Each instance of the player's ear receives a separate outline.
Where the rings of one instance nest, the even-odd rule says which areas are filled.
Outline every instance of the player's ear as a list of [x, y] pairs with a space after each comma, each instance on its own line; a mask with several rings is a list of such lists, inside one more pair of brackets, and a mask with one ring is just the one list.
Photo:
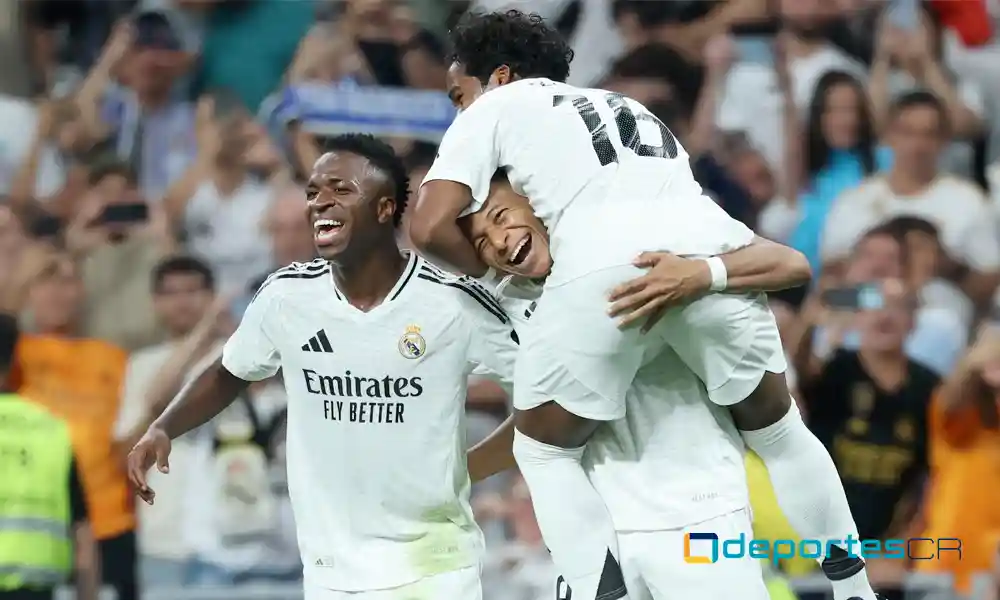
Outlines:
[[504, 85], [512, 81], [512, 76], [511, 71], [508, 65], [501, 65], [495, 69], [491, 75], [491, 80], [489, 83], [488, 87], [495, 87]]
[[395, 200], [390, 197], [380, 197], [376, 204], [376, 215], [378, 223], [385, 223], [392, 222], [395, 211]]

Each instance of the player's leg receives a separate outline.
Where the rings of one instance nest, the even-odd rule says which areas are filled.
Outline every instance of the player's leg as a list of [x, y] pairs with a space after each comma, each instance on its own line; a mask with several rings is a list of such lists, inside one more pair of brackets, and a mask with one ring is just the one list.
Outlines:
[[607, 292], [618, 282], [637, 271], [628, 266], [623, 274], [606, 269], [545, 290], [527, 327], [523, 331], [515, 373], [514, 404], [517, 411], [514, 455], [530, 491], [539, 527], [557, 568], [572, 589], [573, 600], [613, 600], [627, 597], [619, 564], [616, 532], [603, 501], [591, 484], [580, 462], [586, 442], [600, 423], [625, 416], [625, 395], [643, 359], [644, 349], [637, 332], [620, 332], [605, 312]]
[[858, 535], [842, 484], [832, 459], [826, 449], [802, 421], [788, 390], [784, 375], [786, 364], [776, 324], [763, 295], [749, 299], [739, 296], [716, 295], [707, 297], [671, 314], [656, 327], [664, 335], [685, 362], [705, 383], [711, 399], [717, 404], [728, 406], [746, 444], [759, 455], [767, 467], [780, 506], [797, 533], [804, 538], [832, 541], [835, 555], [822, 560], [823, 570], [832, 583], [837, 600], [856, 597], [866, 600], [875, 599], [860, 558], [847, 556], [845, 538]]
[[753, 539], [752, 524], [748, 508], [681, 529], [632, 533], [628, 534], [642, 550], [640, 570], [654, 600], [672, 600], [676, 598], [697, 598], [701, 600], [769, 600], [769, 595], [759, 560], [746, 555], [739, 558], [727, 558], [720, 556], [713, 562], [690, 563], [686, 555], [711, 559], [711, 549], [698, 547], [702, 543], [709, 546], [710, 540], [692, 542], [690, 553], [685, 550], [685, 535], [692, 533], [710, 533], [718, 536], [717, 544], [727, 539]]

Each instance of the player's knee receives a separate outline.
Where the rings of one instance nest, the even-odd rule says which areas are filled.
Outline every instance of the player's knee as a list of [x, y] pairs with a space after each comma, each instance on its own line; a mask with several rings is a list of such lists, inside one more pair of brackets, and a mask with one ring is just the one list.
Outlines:
[[731, 407], [731, 413], [737, 428], [743, 431], [752, 431], [767, 427], [776, 423], [788, 413], [791, 407], [792, 399], [783, 373], [765, 372], [760, 384], [747, 398]]
[[592, 435], [600, 423], [576, 415], [568, 411], [555, 402], [549, 402], [531, 409], [515, 411], [515, 427], [522, 434], [540, 443], [561, 448], [577, 448], [583, 446]]

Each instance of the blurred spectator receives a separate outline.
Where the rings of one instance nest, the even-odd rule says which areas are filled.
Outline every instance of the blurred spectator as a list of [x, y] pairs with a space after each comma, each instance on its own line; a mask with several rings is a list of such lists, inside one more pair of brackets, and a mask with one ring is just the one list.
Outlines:
[[280, 446], [281, 440], [276, 438], [284, 429], [279, 427], [287, 401], [280, 378], [254, 384], [210, 424], [194, 433], [197, 437], [190, 471], [197, 484], [188, 487], [187, 508], [187, 532], [196, 552], [188, 571], [194, 584], [216, 586], [265, 581], [297, 581], [303, 576], [297, 546], [288, 539], [293, 533], [284, 503], [276, 494], [273, 449]]
[[[969, 298], [955, 284], [940, 277], [939, 266], [943, 256], [943, 252], [937, 228], [931, 223], [921, 218], [904, 216], [887, 221], [883, 227], [904, 242], [905, 268], [903, 276], [909, 283], [911, 289], [918, 290], [921, 301], [921, 316], [926, 317], [932, 310], [942, 322], [947, 322], [964, 333], [971, 330], [976, 314], [975, 307]], [[950, 361], [939, 363], [944, 368], [938, 369], [941, 374], [948, 373], [958, 360], [957, 351]], [[938, 344], [937, 352], [940, 357], [950, 354]], [[960, 337], [962, 347], [966, 346], [967, 336]]]
[[248, 139], [249, 115], [236, 99], [217, 94], [199, 101], [197, 116], [198, 144], [197, 160], [171, 188], [164, 199], [163, 205], [174, 229], [185, 234], [190, 251], [207, 262], [218, 278], [220, 291], [229, 292], [242, 291], [259, 273], [262, 266], [271, 264], [271, 257], [262, 220], [274, 200], [274, 189], [265, 181], [261, 181], [251, 173], [248, 161]]
[[842, 260], [851, 246], [864, 231], [894, 216], [909, 215], [926, 219], [938, 229], [943, 250], [937, 273], [943, 278], [956, 283], [980, 307], [992, 297], [1000, 276], [1000, 241], [994, 215], [980, 190], [971, 183], [960, 178], [943, 174], [938, 170], [938, 160], [948, 133], [945, 106], [929, 92], [913, 92], [898, 98], [888, 116], [886, 138], [893, 152], [893, 165], [884, 177], [870, 178], [857, 188], [843, 193], [835, 202], [827, 219], [822, 240], [822, 254], [825, 264]]
[[[512, 533], [511, 540], [502, 546], [493, 549], [483, 577], [484, 597], [499, 600], [540, 600], [552, 598], [557, 576], [535, 520], [528, 490], [522, 478], [518, 475], [504, 497], [488, 497], [478, 502], [477, 519], [501, 518], [506, 521]], [[564, 590], [557, 590], [556, 598], [568, 598]]]
[[[782, 125], [784, 103], [775, 68], [776, 61], [773, 52], [763, 48], [759, 57], [746, 56], [744, 61], [737, 63], [729, 73], [718, 116], [720, 129], [727, 131], [745, 131], [754, 146], [762, 152], [772, 167], [782, 166], [784, 157], [785, 137]], [[809, 105], [818, 81], [828, 71], [839, 70], [864, 78], [865, 74], [862, 65], [826, 40], [824, 34], [831, 17], [822, 0], [779, 0], [779, 15], [784, 26], [783, 43], [794, 106], [800, 110]]]
[[[14, 173], [11, 183], [10, 194], [11, 205], [22, 215], [36, 215], [40, 209], [58, 215], [72, 214], [73, 202], [85, 187], [85, 172], [80, 163], [83, 155], [90, 147], [77, 107], [71, 100], [45, 101], [39, 105], [37, 111], [37, 125], [26, 155]], [[70, 182], [71, 171], [74, 176]]]
[[114, 23], [130, 11], [135, 2], [116, 0], [96, 3], [68, 2], [57, 0], [32, 0], [28, 5], [28, 21], [31, 33], [32, 58], [39, 72], [43, 90], [50, 90], [57, 82], [59, 67], [65, 65], [71, 66], [77, 73], [85, 73], [98, 58], [102, 44], [111, 30]]
[[67, 424], [27, 398], [13, 393], [8, 381], [19, 336], [16, 316], [0, 313], [0, 428], [2, 432], [4, 477], [0, 479], [0, 494], [5, 500], [0, 506], [0, 558], [4, 566], [4, 576], [0, 583], [0, 596], [11, 600], [52, 598], [54, 585], [76, 579], [78, 600], [96, 600], [99, 585], [95, 562], [96, 551], [87, 523], [88, 517], [78, 464]]
[[[860, 336], [850, 315], [857, 307], [846, 306], [835, 298], [850, 290], [856, 290], [868, 283], [888, 278], [907, 280], [908, 257], [906, 240], [895, 226], [888, 224], [869, 231], [856, 245], [843, 278], [835, 283], [820, 282], [818, 294], [814, 294], [803, 309], [802, 320], [809, 326], [816, 326], [815, 335], [806, 337], [812, 353], [822, 359], [835, 349], [837, 338], [841, 347], [853, 350], [860, 346]], [[927, 286], [915, 290], [921, 303], [916, 311], [914, 324], [906, 341], [906, 351], [910, 358], [942, 376], [949, 373], [959, 358], [967, 340], [967, 324], [951, 309], [925, 305], [923, 298], [928, 291]], [[831, 303], [833, 308], [839, 308], [839, 315], [832, 315], [821, 307], [831, 308]]]
[[443, 43], [430, 32], [424, 30], [419, 32], [402, 46], [402, 65], [405, 79], [408, 86], [416, 89], [439, 90], [446, 90], [446, 80], [448, 65], [446, 61], [446, 53]]
[[34, 54], [29, 46], [32, 35], [31, 28], [25, 26], [26, 18], [31, 7], [29, 3], [15, 2], [0, 4], [0, 97], [7, 95], [14, 98], [28, 98], [34, 95], [45, 83], [38, 81], [41, 70], [34, 63]]
[[[750, 171], [736, 167], [748, 164], [741, 152], [730, 152], [726, 160], [731, 169], [727, 169], [717, 158], [718, 153], [712, 151], [716, 145], [715, 113], [718, 91], [721, 87], [734, 56], [732, 40], [724, 35], [711, 39], [705, 48], [704, 73], [664, 47], [663, 54], [671, 58], [679, 71], [688, 71], [689, 76], [679, 77], [677, 87], [669, 86], [662, 87], [663, 97], [651, 101], [645, 106], [681, 140], [691, 159], [693, 174], [705, 192], [732, 216], [752, 227], [756, 224], [757, 210], [774, 196], [773, 180], [767, 179], [763, 192], [754, 177], [745, 177]], [[616, 79], [616, 85], [626, 88], [638, 84], [627, 77]], [[701, 89], [691, 88], [701, 81]], [[763, 164], [768, 179], [770, 173]], [[619, 73], [629, 74], [627, 68]]]
[[705, 76], [697, 66], [686, 59], [676, 51], [662, 44], [650, 44], [635, 48], [615, 62], [602, 85], [606, 89], [623, 94], [647, 106], [658, 101], [674, 101], [686, 106], [694, 106]]
[[195, 157], [194, 108], [176, 94], [175, 84], [188, 68], [193, 57], [184, 51], [179, 36], [163, 12], [145, 12], [116, 25], [96, 62], [88, 74], [76, 97], [87, 133], [93, 140], [107, 140], [119, 157], [127, 162], [138, 174], [143, 193], [151, 201], [158, 201], [171, 182], [180, 176]]
[[0, 290], [4, 290], [0, 297], [0, 311], [9, 311], [20, 304], [18, 297], [19, 291], [17, 283], [18, 273], [27, 239], [21, 222], [9, 207], [0, 204]]
[[829, 71], [820, 78], [808, 109], [807, 119], [801, 143], [803, 153], [802, 164], [786, 164], [787, 169], [801, 169], [801, 181], [797, 181], [791, 203], [773, 203], [768, 206], [769, 232], [806, 254], [815, 272], [820, 270], [819, 242], [823, 227], [832, 204], [840, 194], [888, 165], [888, 154], [875, 151], [876, 138], [865, 89], [857, 78], [845, 72]]
[[134, 173], [123, 163], [110, 158], [97, 161], [90, 171], [89, 190], [78, 200], [80, 208], [65, 230], [65, 246], [79, 263], [86, 291], [84, 320], [82, 324], [88, 335], [109, 341], [129, 350], [137, 349], [160, 340], [161, 333], [155, 320], [149, 288], [149, 274], [161, 258], [171, 252], [175, 244], [171, 236], [161, 207], [149, 205], [138, 191]]
[[927, 413], [932, 393], [940, 380], [933, 372], [907, 358], [903, 346], [912, 325], [916, 299], [899, 279], [884, 279], [861, 292], [857, 317], [861, 338], [858, 351], [837, 350], [823, 362], [814, 358], [799, 370], [804, 396], [807, 400], [809, 426], [829, 449], [840, 473], [861, 539], [881, 539], [905, 537], [905, 528], [915, 516], [920, 484], [927, 469]]
[[249, 110], [255, 113], [264, 98], [277, 87], [296, 53], [296, 49], [312, 23], [317, 1], [256, 0], [251, 2], [226, 2], [207, 0], [205, 37], [200, 64], [199, 80], [200, 88], [205, 91], [224, 89], [232, 90]]
[[[218, 332], [215, 326], [219, 310], [229, 310], [228, 303], [213, 308], [214, 278], [208, 266], [194, 258], [179, 256], [166, 259], [154, 268], [150, 283], [157, 317], [167, 334], [167, 342], [135, 351], [129, 358], [122, 393], [122, 404], [113, 430], [123, 458], [152, 421], [179, 390], [181, 383], [193, 376], [195, 369], [219, 344]], [[171, 455], [172, 474], [167, 477], [153, 470], [148, 475], [157, 492], [155, 505], [138, 504], [140, 568], [143, 587], [179, 587], [191, 583], [187, 571], [192, 552], [183, 524], [190, 520], [186, 508], [188, 489], [198, 484], [192, 477], [193, 435], [185, 435], [173, 441]]]
[[84, 288], [80, 273], [70, 255], [42, 252], [25, 263], [24, 268], [30, 270], [25, 310], [31, 321], [33, 333], [22, 336], [17, 351], [21, 394], [46, 407], [69, 424], [85, 492], [93, 534], [98, 543], [102, 581], [113, 587], [121, 600], [136, 600], [138, 592], [136, 569], [137, 556], [134, 506], [123, 468], [114, 451], [113, 426], [118, 413], [127, 357], [121, 349], [100, 339], [79, 337], [84, 298]]
[[[960, 140], [978, 139], [983, 133], [984, 101], [982, 90], [976, 81], [959, 81], [941, 60], [941, 30], [926, 11], [921, 11], [912, 30], [902, 29], [892, 23], [891, 9], [887, 9], [886, 14], [878, 26], [874, 58], [870, 75], [869, 90], [877, 123], [884, 129], [887, 123], [892, 103], [902, 95], [914, 91], [929, 91], [942, 101], [951, 136]], [[961, 143], [953, 143], [943, 158], [943, 168], [971, 177], [973, 153], [971, 146]]]
[[958, 538], [962, 540], [963, 552], [960, 558], [950, 553], [941, 553], [938, 561], [918, 561], [914, 566], [919, 572], [951, 572], [956, 578], [957, 589], [962, 593], [970, 593], [973, 574], [993, 568], [1000, 545], [1000, 508], [995, 500], [1000, 493], [1000, 471], [996, 469], [1000, 440], [998, 426], [1000, 411], [1000, 323], [993, 321], [984, 327], [975, 343], [943, 385], [930, 410], [931, 452], [931, 483], [924, 507], [925, 529], [911, 534], [928, 537]]

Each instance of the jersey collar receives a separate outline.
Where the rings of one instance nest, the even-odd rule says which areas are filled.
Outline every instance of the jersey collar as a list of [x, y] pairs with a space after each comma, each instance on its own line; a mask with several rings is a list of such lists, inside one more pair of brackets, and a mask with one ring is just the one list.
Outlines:
[[[367, 312], [370, 313], [376, 311], [381, 307], [386, 305], [400, 296], [418, 269], [420, 260], [416, 253], [409, 250], [404, 250], [403, 253], [407, 259], [407, 263], [401, 275], [382, 303]], [[329, 278], [337, 299], [345, 304], [350, 305], [346, 297], [339, 289], [331, 271]]]

